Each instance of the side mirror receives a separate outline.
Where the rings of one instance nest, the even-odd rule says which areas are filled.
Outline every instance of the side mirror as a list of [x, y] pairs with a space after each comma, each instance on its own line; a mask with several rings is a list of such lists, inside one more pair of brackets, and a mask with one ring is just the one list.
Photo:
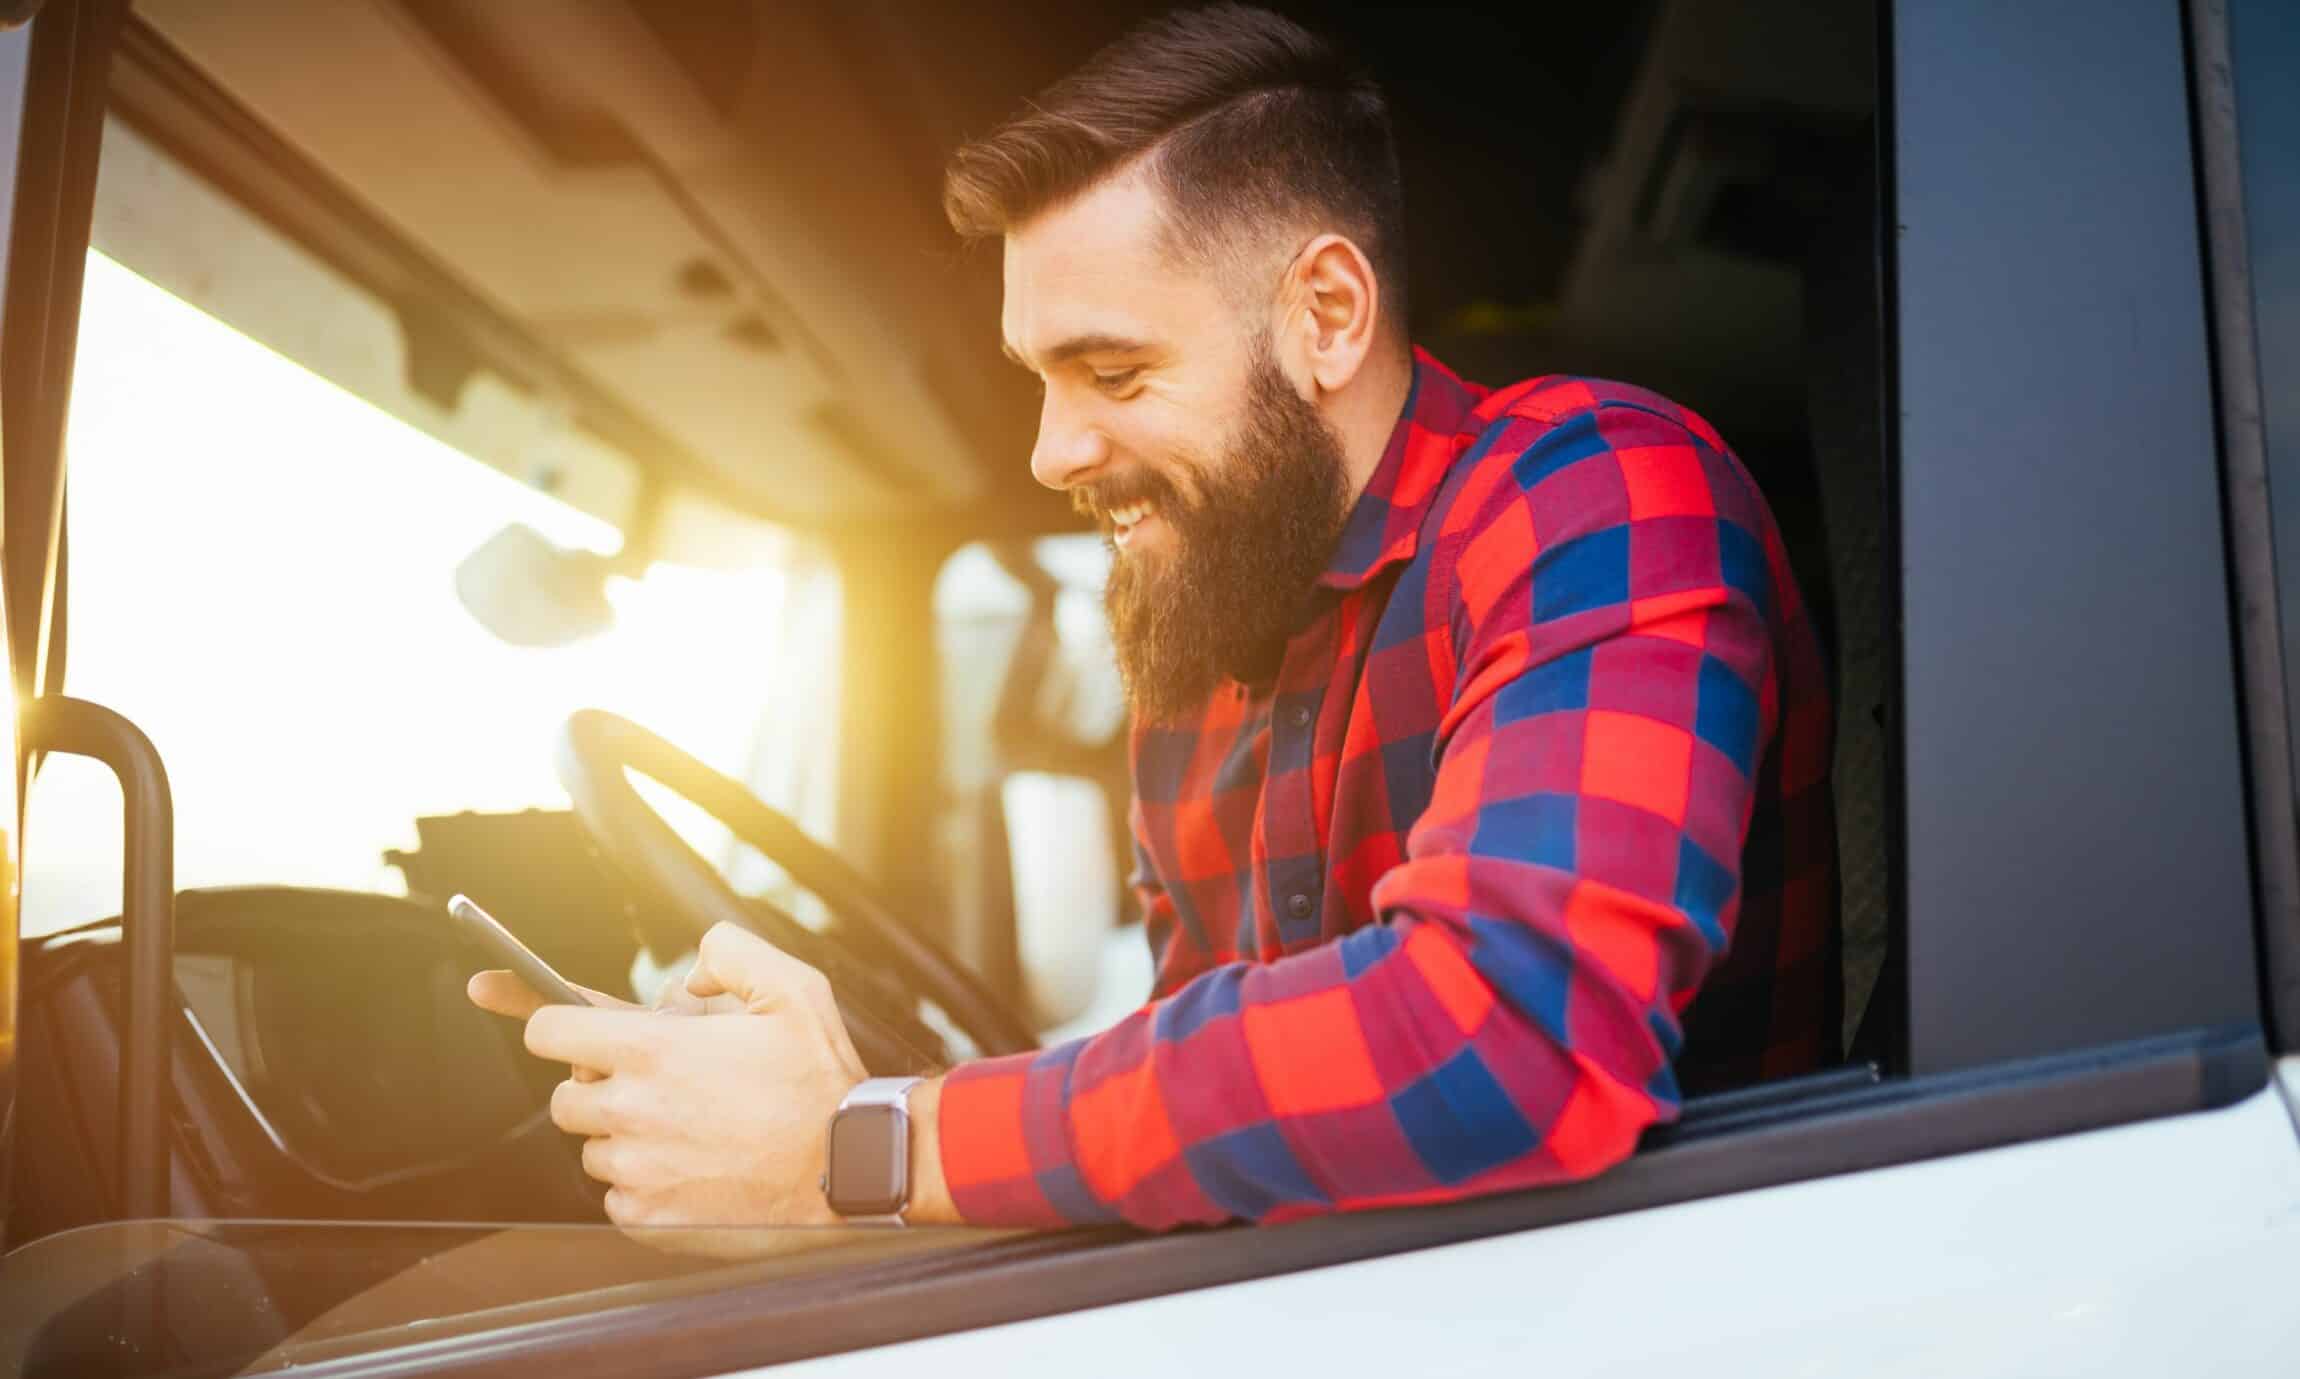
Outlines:
[[612, 629], [615, 613], [605, 594], [605, 577], [619, 566], [615, 558], [558, 547], [529, 527], [513, 523], [491, 537], [456, 566], [455, 585], [459, 600], [480, 624], [506, 643], [530, 648], [568, 645]]

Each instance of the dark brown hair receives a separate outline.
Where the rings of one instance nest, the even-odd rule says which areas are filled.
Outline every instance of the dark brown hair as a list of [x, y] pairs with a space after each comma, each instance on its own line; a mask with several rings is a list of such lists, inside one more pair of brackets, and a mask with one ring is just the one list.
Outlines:
[[1369, 257], [1380, 283], [1383, 311], [1402, 333], [1405, 307], [1401, 179], [1385, 99], [1372, 79], [1331, 42], [1268, 10], [1225, 4], [1160, 16], [1134, 28], [1047, 89], [989, 137], [960, 147], [946, 169], [944, 205], [953, 227], [967, 239], [1003, 236], [1144, 156], [1166, 205], [1166, 247], [1186, 259], [1212, 263], [1217, 252], [1249, 263], [1255, 237], [1286, 230], [1343, 232]]

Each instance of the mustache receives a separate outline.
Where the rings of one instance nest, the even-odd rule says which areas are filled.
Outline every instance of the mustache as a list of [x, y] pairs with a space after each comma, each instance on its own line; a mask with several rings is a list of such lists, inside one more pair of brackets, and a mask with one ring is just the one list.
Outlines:
[[1149, 502], [1161, 508], [1174, 507], [1175, 489], [1159, 475], [1145, 471], [1118, 476], [1073, 488], [1069, 495], [1072, 509], [1081, 516], [1100, 521], [1112, 510], [1125, 508], [1139, 502]]

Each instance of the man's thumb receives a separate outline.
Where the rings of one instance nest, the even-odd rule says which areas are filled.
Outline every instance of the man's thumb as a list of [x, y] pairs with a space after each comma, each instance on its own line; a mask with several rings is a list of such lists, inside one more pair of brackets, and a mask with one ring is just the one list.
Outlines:
[[757, 1013], [788, 1003], [792, 994], [792, 973], [787, 969], [804, 967], [755, 934], [732, 923], [721, 922], [706, 933], [699, 946], [697, 959], [684, 982], [688, 994], [707, 1000], [724, 996]]

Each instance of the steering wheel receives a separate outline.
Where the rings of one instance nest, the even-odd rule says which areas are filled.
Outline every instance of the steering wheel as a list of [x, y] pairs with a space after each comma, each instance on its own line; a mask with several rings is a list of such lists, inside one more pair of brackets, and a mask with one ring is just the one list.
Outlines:
[[[915, 1012], [919, 997], [930, 1001], [987, 1056], [1037, 1048], [1030, 1026], [942, 948], [903, 924], [856, 869], [738, 783], [633, 722], [597, 709], [575, 712], [562, 731], [557, 761], [559, 777], [590, 840], [619, 870], [697, 938], [719, 921], [741, 925], [819, 969], [829, 980], [857, 1052], [874, 1075], [929, 1071], [948, 1062], [940, 1037]], [[819, 933], [776, 906], [740, 896], [637, 792], [626, 773], [645, 775], [700, 807], [826, 904], [832, 925]]]

